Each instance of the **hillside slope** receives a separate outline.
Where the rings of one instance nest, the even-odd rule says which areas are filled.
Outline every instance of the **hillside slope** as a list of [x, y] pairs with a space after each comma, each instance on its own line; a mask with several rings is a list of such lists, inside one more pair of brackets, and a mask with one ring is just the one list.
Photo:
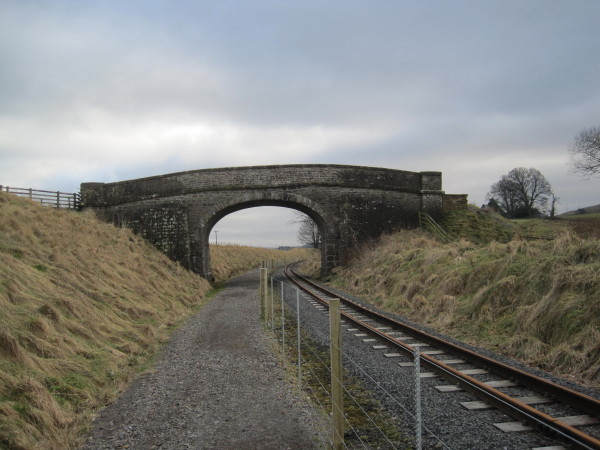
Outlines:
[[0, 448], [59, 448], [76, 441], [78, 433], [87, 426], [93, 410], [113, 399], [135, 373], [136, 367], [147, 360], [173, 325], [190, 314], [194, 305], [200, 304], [210, 287], [204, 279], [185, 270], [162, 255], [129, 231], [98, 222], [93, 216], [41, 207], [7, 194], [0, 196], [0, 390]]
[[[211, 287], [204, 279], [182, 268], [128, 230], [97, 221], [93, 215], [42, 207], [0, 191], [0, 448], [22, 449], [75, 447], [97, 409], [113, 400], [137, 372], [146, 368], [175, 325], [193, 314], [203, 303]], [[264, 249], [219, 246], [210, 250], [216, 275], [222, 280], [258, 265], [261, 260], [301, 257], [301, 252], [286, 252]]]
[[309, 248], [295, 248], [288, 250], [283, 250], [264, 248], [235, 245], [210, 245], [211, 265], [211, 272], [217, 282], [225, 280], [259, 266], [263, 263], [272, 262], [279, 265], [299, 260], [320, 260], [320, 250]]
[[598, 205], [594, 205], [583, 208], [579, 208], [578, 210], [569, 211], [559, 215], [559, 217], [566, 217], [578, 215], [600, 214], [600, 204], [596, 204]]
[[500, 243], [490, 238], [482, 239], [482, 232], [475, 233], [475, 243], [463, 238], [446, 244], [439, 242], [430, 234], [420, 231], [405, 231], [383, 237], [378, 244], [364, 249], [350, 265], [336, 270], [330, 281], [335, 285], [368, 299], [389, 310], [478, 346], [487, 347], [530, 364], [595, 387], [600, 387], [600, 239], [577, 236], [559, 223], [557, 235], [534, 240], [513, 238], [501, 231], [499, 235], [506, 242]]

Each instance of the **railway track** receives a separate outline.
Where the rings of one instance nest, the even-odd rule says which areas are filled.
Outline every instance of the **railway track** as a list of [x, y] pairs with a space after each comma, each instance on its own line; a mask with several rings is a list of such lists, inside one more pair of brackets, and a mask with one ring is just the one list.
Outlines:
[[[285, 274], [292, 283], [327, 309], [330, 298], [340, 298], [342, 318], [353, 327], [348, 331], [356, 331], [368, 340], [383, 341], [388, 349], [384, 356], [391, 358], [406, 355], [412, 357], [419, 348], [421, 366], [430, 372], [421, 373], [421, 377], [442, 377], [451, 384], [436, 387], [441, 392], [464, 390], [473, 393], [480, 400], [462, 403], [465, 408], [473, 410], [496, 408], [513, 418], [515, 422], [497, 423], [496, 427], [504, 431], [521, 431], [534, 429], [564, 443], [568, 448], [600, 449], [600, 440], [597, 431], [588, 434], [587, 430], [600, 422], [600, 400], [565, 387], [541, 377], [531, 374], [407, 325], [317, 284], [297, 273], [292, 263], [285, 270]], [[540, 405], [567, 405], [566, 409], [577, 412], [568, 416], [554, 417], [543, 411]], [[505, 392], [515, 389], [528, 394], [514, 398]], [[496, 379], [492, 381], [480, 381], [478, 375]], [[399, 365], [410, 366], [412, 362], [406, 361]], [[469, 368], [457, 370], [459, 366]]]

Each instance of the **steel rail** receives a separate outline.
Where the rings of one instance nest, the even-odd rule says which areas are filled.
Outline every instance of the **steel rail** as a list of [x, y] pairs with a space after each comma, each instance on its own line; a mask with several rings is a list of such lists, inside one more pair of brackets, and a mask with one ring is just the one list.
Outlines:
[[[293, 270], [292, 263], [285, 270], [286, 276], [300, 288], [326, 306], [327, 302], [301, 283], [304, 283], [330, 297], [334, 297], [376, 320], [407, 331], [416, 339], [422, 340], [455, 354], [472, 363], [486, 368], [500, 376], [514, 380], [538, 392], [543, 393], [592, 415], [598, 415], [600, 411], [600, 401], [557, 384], [515, 368], [451, 343], [381, 314], [327, 289], [307, 279]], [[561, 437], [577, 448], [600, 449], [600, 440], [499, 391], [468, 375], [464, 374], [450, 366], [426, 354], [420, 354], [423, 365], [434, 371], [452, 383], [456, 384], [516, 419], [525, 421], [537, 428], [545, 429], [548, 433]], [[383, 331], [342, 311], [344, 318], [375, 335], [397, 348], [409, 354], [414, 354], [414, 348], [387, 334]]]

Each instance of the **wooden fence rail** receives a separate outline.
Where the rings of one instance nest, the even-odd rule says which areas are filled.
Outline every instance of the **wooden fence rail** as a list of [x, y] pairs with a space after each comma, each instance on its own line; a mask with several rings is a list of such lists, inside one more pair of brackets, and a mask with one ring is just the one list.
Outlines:
[[450, 241], [450, 238], [443, 228], [427, 213], [419, 212], [419, 222], [421, 227], [429, 231], [439, 238], [441, 241], [446, 243]]
[[0, 190], [18, 196], [28, 198], [33, 201], [39, 202], [43, 206], [47, 206], [59, 208], [76, 209], [80, 209], [81, 203], [80, 193], [66, 193], [58, 191], [52, 191], [38, 190], [30, 188], [19, 188], [0, 185]]

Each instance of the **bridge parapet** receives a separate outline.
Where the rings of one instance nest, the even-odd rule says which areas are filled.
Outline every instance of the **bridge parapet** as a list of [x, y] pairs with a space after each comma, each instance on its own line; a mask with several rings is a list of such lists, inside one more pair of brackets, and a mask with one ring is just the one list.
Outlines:
[[82, 203], [92, 206], [111, 206], [131, 202], [175, 195], [184, 195], [204, 191], [263, 189], [267, 187], [274, 188], [293, 188], [303, 186], [342, 187], [360, 189], [375, 189], [387, 191], [398, 191], [419, 193], [424, 190], [429, 191], [441, 191], [441, 172], [413, 172], [381, 168], [338, 165], [275, 165], [208, 169], [203, 169], [111, 183], [81, 183]]

